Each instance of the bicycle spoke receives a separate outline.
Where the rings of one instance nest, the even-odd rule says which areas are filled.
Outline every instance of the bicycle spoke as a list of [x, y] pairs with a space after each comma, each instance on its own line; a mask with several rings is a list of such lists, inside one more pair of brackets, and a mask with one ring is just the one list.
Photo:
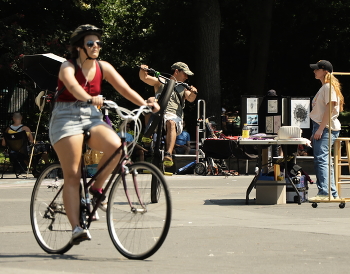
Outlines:
[[[119, 176], [114, 184], [109, 197], [107, 218], [110, 235], [115, 246], [126, 257], [132, 259], [144, 259], [154, 254], [160, 248], [166, 237], [170, 226], [171, 214], [171, 205], [170, 196], [164, 178], [157, 168], [148, 163], [137, 163], [130, 166], [130, 174], [126, 175], [126, 186], [129, 194], [126, 197], [121, 176]], [[152, 196], [157, 196], [157, 202], [152, 202]], [[158, 183], [152, 186], [152, 179]], [[131, 208], [129, 204], [128, 197], [132, 205]]]
[[59, 164], [52, 164], [45, 169], [37, 180], [34, 187], [31, 200], [31, 221], [33, 232], [38, 243], [45, 252], [52, 254], [63, 254], [71, 248], [69, 242], [71, 235], [71, 226], [66, 215], [62, 197], [63, 189], [63, 174]]

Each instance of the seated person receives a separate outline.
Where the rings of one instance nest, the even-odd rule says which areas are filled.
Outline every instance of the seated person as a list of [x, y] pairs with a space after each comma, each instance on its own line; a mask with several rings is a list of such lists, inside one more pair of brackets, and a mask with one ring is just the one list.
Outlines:
[[[138, 144], [136, 144], [133, 151], [132, 156], [134, 156], [139, 157], [139, 161], [144, 161], [144, 156], [146, 151], [147, 152], [149, 151]], [[134, 138], [130, 133], [126, 132], [125, 131], [125, 135], [127, 144], [131, 144], [129, 143], [133, 142]], [[116, 133], [120, 136], [121, 136], [120, 132]]]
[[175, 146], [173, 152], [173, 154], [183, 154], [187, 155], [191, 153], [192, 155], [194, 151], [193, 149], [191, 152], [190, 143], [190, 134], [186, 131], [185, 126], [185, 121], [183, 121], [183, 125], [184, 129], [181, 133], [181, 134], [176, 137]]
[[[5, 133], [14, 133], [23, 131], [27, 131], [26, 132], [28, 138], [29, 144], [33, 144], [33, 136], [29, 127], [23, 125], [22, 122], [22, 117], [21, 113], [17, 112], [16, 111], [13, 115], [12, 119], [14, 123], [7, 128], [6, 127]], [[29, 163], [29, 156], [27, 155], [24, 156], [20, 159], [16, 158], [19, 156], [14, 152], [16, 151], [9, 151], [9, 154], [10, 160], [13, 164], [15, 159], [19, 160], [20, 165], [21, 169], [20, 172], [25, 171], [26, 171], [26, 168]], [[2, 141], [2, 146], [6, 146], [6, 142], [4, 137]], [[13, 168], [17, 168], [19, 167], [15, 167]]]

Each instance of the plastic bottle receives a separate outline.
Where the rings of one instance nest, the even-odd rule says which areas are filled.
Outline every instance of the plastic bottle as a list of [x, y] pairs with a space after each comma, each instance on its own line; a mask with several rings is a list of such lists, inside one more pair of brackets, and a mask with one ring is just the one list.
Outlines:
[[246, 123], [245, 123], [242, 129], [242, 139], [250, 138], [249, 137], [249, 129]]
[[178, 169], [177, 174], [181, 174], [181, 173], [183, 174], [190, 168], [196, 164], [196, 160]]

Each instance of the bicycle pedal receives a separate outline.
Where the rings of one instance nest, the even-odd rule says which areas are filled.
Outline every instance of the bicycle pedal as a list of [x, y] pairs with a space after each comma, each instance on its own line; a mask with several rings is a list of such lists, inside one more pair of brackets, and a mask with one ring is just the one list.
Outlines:
[[164, 170], [163, 174], [166, 176], [172, 176], [174, 174], [170, 172], [165, 172]]
[[164, 166], [169, 167], [173, 166], [174, 162], [173, 164], [173, 161], [164, 161], [163, 164]]

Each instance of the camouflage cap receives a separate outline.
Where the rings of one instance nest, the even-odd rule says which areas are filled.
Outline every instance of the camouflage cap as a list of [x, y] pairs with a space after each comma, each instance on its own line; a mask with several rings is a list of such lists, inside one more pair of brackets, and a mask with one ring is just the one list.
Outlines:
[[182, 62], [178, 62], [174, 63], [171, 67], [172, 69], [176, 69], [183, 70], [185, 74], [189, 75], [190, 76], [194, 75], [194, 73], [189, 69], [188, 65]]

